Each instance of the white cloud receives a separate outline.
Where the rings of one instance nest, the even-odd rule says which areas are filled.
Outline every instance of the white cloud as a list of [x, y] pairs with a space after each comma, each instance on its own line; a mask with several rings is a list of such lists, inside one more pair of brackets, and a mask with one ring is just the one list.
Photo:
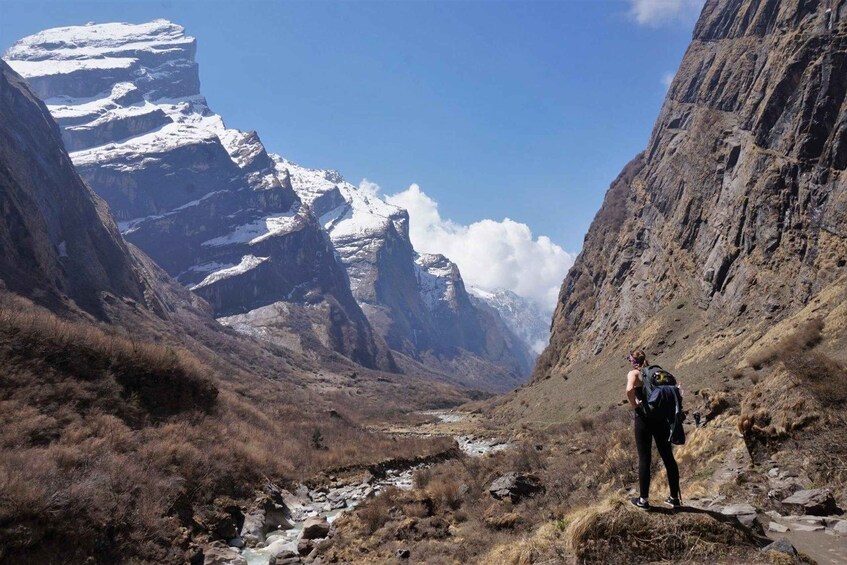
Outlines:
[[662, 76], [661, 81], [662, 85], [666, 88], [664, 89], [668, 91], [675, 77], [675, 73], [666, 73]]
[[406, 191], [385, 197], [388, 202], [408, 210], [410, 217], [410, 237], [417, 251], [425, 253], [442, 253], [458, 265], [466, 284], [489, 290], [505, 288], [534, 301], [548, 313], [553, 309], [565, 274], [573, 263], [575, 256], [567, 252], [544, 235], [534, 238], [529, 226], [507, 218], [501, 221], [486, 219], [465, 226], [441, 217], [437, 202], [424, 193], [417, 184], [412, 184]]
[[379, 185], [366, 179], [362, 179], [359, 185], [358, 189], [362, 192], [371, 196], [379, 196], [380, 189]]
[[671, 24], [691, 24], [699, 15], [705, 0], [627, 0], [630, 5], [629, 15], [639, 24], [654, 27]]

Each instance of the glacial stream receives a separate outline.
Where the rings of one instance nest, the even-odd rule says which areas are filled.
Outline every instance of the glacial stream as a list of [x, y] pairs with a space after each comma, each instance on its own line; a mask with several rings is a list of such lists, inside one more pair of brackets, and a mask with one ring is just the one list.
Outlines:
[[[299, 504], [289, 505], [292, 515], [293, 528], [269, 532], [262, 547], [252, 548], [245, 548], [240, 552], [249, 565], [268, 565], [284, 550], [297, 551], [297, 544], [303, 530], [305, 521], [310, 518], [325, 518], [330, 524], [341, 514], [356, 507], [363, 501], [387, 488], [392, 487], [404, 490], [411, 490], [413, 486], [413, 475], [418, 469], [428, 468], [430, 464], [423, 464], [412, 467], [387, 471], [385, 477], [355, 484], [309, 490], [304, 486], [296, 493]], [[453, 436], [462, 452], [471, 457], [479, 457], [492, 452], [507, 449], [512, 445], [505, 440], [475, 436], [459, 435]], [[447, 411], [429, 411], [421, 414], [438, 418], [441, 423], [459, 423], [465, 418], [464, 414]], [[433, 436], [437, 434], [421, 434]]]

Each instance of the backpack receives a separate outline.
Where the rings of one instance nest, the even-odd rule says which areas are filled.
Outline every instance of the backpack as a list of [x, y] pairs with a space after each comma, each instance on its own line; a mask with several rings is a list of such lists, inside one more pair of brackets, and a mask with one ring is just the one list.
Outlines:
[[676, 378], [669, 372], [656, 365], [651, 365], [641, 370], [644, 413], [649, 419], [662, 420], [668, 423], [670, 430], [669, 440], [674, 444], [681, 445], [685, 443], [685, 437], [682, 423], [685, 417], [682, 405], [682, 399]]

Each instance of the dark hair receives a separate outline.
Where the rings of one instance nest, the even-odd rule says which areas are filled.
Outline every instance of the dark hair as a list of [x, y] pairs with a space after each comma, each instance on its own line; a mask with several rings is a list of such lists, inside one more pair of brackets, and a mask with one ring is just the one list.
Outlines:
[[647, 360], [646, 355], [644, 351], [639, 349], [634, 349], [629, 354], [629, 360], [636, 363], [640, 366], [645, 365]]

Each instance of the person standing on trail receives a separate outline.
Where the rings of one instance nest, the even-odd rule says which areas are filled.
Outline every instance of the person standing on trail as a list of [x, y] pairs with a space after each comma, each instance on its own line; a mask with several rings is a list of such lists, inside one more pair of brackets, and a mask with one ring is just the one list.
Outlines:
[[630, 499], [631, 503], [640, 508], [649, 508], [649, 492], [651, 477], [652, 444], [654, 440], [658, 451], [662, 459], [667, 475], [671, 495], [664, 502], [674, 508], [680, 508], [679, 468], [673, 454], [671, 442], [671, 427], [666, 419], [652, 417], [645, 392], [645, 372], [649, 366], [645, 353], [641, 350], [633, 350], [627, 357], [633, 368], [627, 373], [626, 395], [633, 410], [634, 432], [639, 462], [639, 496]]

